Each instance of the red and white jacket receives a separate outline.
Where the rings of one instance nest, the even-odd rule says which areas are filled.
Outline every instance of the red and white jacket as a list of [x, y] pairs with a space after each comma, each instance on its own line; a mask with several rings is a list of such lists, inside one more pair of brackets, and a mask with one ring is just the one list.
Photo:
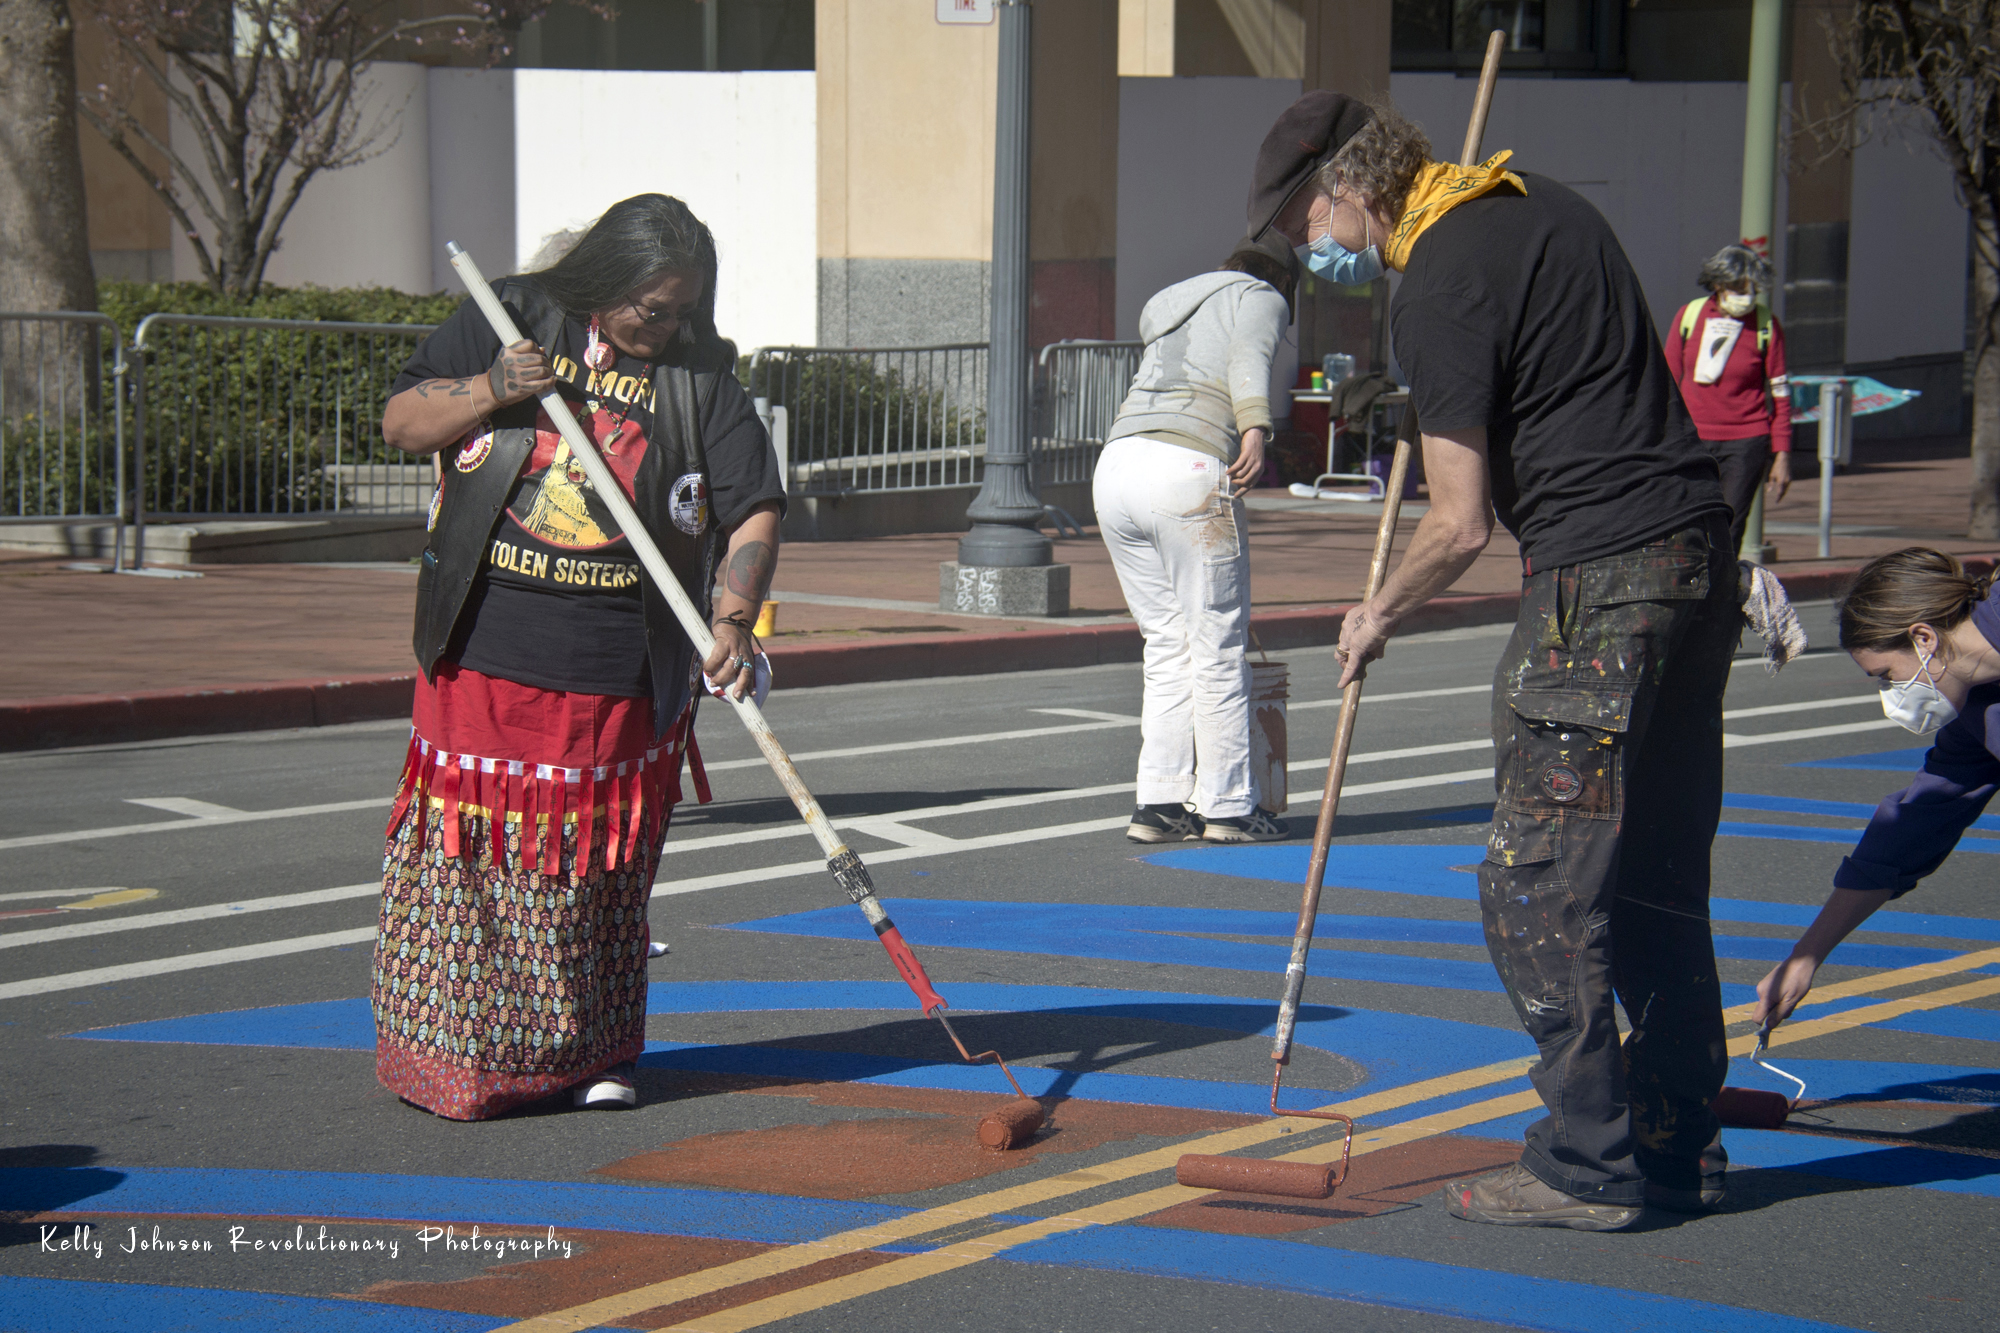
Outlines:
[[[1774, 452], [1787, 453], [1791, 450], [1791, 401], [1787, 378], [1783, 330], [1778, 320], [1762, 306], [1748, 319], [1715, 384], [1695, 384], [1692, 376], [1707, 323], [1722, 312], [1713, 296], [1679, 310], [1669, 331], [1665, 351], [1671, 371], [1701, 438], [1719, 442], [1769, 434]], [[1768, 321], [1768, 338], [1759, 338], [1759, 323]], [[1687, 311], [1698, 304], [1692, 321]]]

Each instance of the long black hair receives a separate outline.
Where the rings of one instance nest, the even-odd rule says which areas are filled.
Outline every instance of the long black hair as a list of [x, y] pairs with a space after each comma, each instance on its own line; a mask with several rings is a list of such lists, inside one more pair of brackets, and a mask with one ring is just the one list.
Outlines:
[[714, 320], [718, 259], [713, 234], [680, 199], [656, 193], [634, 196], [612, 205], [558, 261], [530, 275], [565, 314], [580, 320], [614, 306], [664, 271], [693, 270], [703, 277], [702, 293], [695, 314], [686, 327], [696, 342], [706, 344], [719, 341]]

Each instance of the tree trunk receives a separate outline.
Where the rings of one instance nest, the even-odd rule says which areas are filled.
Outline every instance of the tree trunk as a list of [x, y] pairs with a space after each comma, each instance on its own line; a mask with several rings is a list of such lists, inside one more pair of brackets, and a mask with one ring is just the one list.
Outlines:
[[0, 310], [96, 310], [95, 282], [89, 254], [82, 169], [77, 139], [74, 32], [67, 0], [0, 0]]
[[2000, 301], [2000, 272], [1995, 271], [1994, 220], [1975, 218], [1974, 270], [1975, 344], [1969, 351], [1976, 356], [1973, 378], [1970, 508], [1968, 536], [1975, 539], [2000, 539], [2000, 340], [1995, 339], [1996, 301]]

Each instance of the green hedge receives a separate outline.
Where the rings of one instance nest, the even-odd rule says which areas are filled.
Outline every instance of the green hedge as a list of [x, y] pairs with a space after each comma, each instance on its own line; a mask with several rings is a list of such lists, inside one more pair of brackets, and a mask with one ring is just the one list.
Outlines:
[[[397, 335], [323, 335], [304, 331], [219, 329], [166, 324], [149, 333], [145, 372], [146, 508], [153, 513], [282, 513], [327, 510], [350, 503], [326, 469], [332, 464], [409, 462], [380, 439], [379, 424], [390, 383], [417, 342]], [[102, 283], [100, 307], [117, 321], [129, 341], [143, 318], [156, 312], [349, 323], [435, 325], [451, 313], [462, 299], [454, 294], [415, 295], [386, 289], [266, 288], [251, 301], [218, 296], [201, 284]]]
[[99, 309], [116, 321], [128, 340], [146, 315], [161, 312], [202, 315], [376, 323], [438, 324], [457, 307], [463, 296], [448, 292], [420, 295], [383, 288], [265, 288], [251, 301], [218, 295], [201, 283], [144, 283], [107, 281], [98, 283]]

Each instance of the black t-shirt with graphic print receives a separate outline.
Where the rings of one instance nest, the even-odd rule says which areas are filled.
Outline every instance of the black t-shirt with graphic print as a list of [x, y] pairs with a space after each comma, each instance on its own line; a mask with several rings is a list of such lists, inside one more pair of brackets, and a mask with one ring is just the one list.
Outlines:
[[[485, 674], [547, 689], [642, 698], [651, 688], [637, 556], [545, 412], [537, 410], [535, 446], [517, 478], [444, 657]], [[567, 318], [548, 352], [565, 399], [629, 497], [653, 424], [653, 380], [649, 364], [623, 355], [598, 376], [581, 365], [588, 334], [586, 322]], [[714, 518], [727, 532], [761, 503], [785, 500], [774, 451], [745, 394], [711, 394], [701, 424]], [[468, 300], [420, 344], [392, 386], [392, 395], [427, 380], [486, 374], [502, 344], [475, 304]], [[470, 472], [484, 462], [492, 443], [484, 425], [442, 454], [443, 465]]]

